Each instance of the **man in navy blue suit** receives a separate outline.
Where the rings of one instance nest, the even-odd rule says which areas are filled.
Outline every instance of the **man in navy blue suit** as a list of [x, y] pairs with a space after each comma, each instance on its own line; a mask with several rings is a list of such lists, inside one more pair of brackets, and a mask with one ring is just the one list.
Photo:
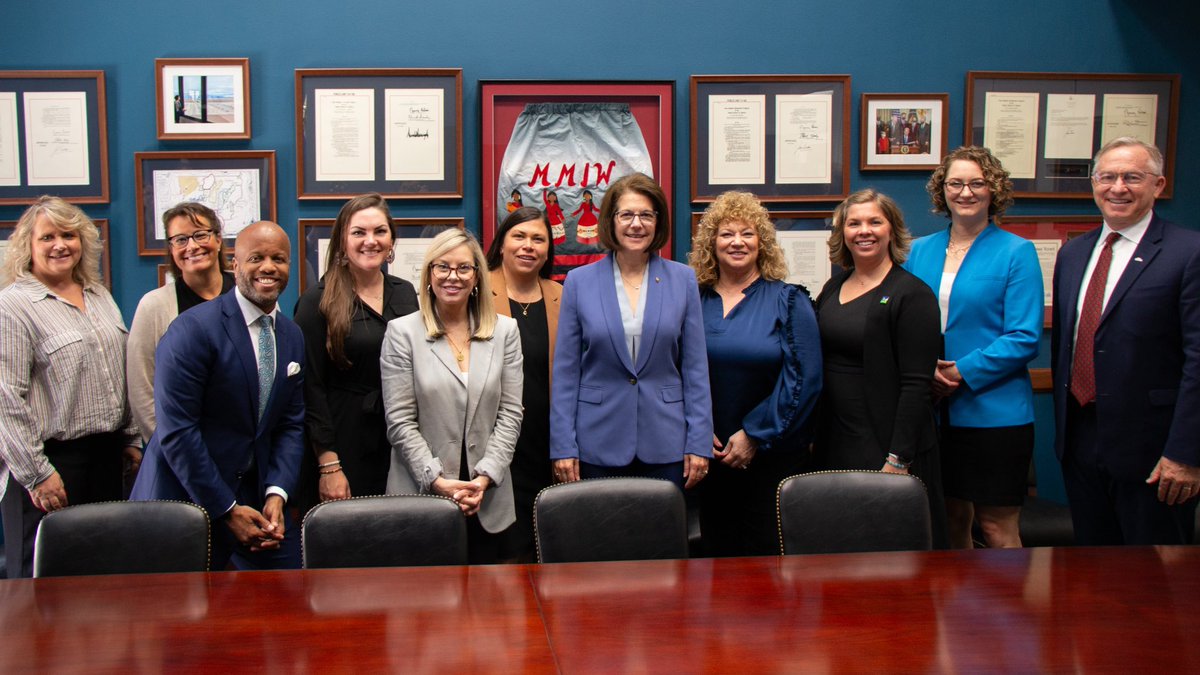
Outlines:
[[184, 499], [204, 507], [212, 520], [212, 570], [223, 570], [231, 557], [239, 569], [299, 567], [299, 550], [295, 529], [285, 526], [285, 503], [295, 488], [301, 460], [304, 413], [302, 366], [304, 362], [304, 340], [298, 327], [278, 311], [277, 300], [289, 279], [290, 243], [280, 226], [266, 221], [249, 225], [237, 237], [234, 267], [236, 290], [191, 309], [173, 320], [156, 350], [155, 403], [158, 426], [146, 450], [131, 499]]
[[1191, 543], [1200, 477], [1200, 233], [1171, 224], [1154, 213], [1153, 205], [1165, 186], [1162, 154], [1154, 147], [1132, 138], [1120, 138], [1107, 143], [1096, 155], [1092, 180], [1095, 201], [1103, 216], [1103, 227], [1067, 242], [1060, 251], [1054, 273], [1054, 315], [1052, 339], [1055, 408], [1057, 425], [1056, 452], [1061, 461], [1078, 543], [1083, 545]]

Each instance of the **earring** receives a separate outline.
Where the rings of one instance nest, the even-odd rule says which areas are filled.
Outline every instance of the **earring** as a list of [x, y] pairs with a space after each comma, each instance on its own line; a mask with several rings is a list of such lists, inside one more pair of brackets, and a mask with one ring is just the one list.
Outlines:
[[473, 296], [477, 296], [478, 292], [478, 287], [477, 285], [472, 288], [471, 295]]
[[340, 252], [335, 255], [334, 260], [334, 265], [344, 267], [348, 265], [348, 259], [344, 252]]
[[389, 264], [393, 263], [395, 259], [395, 252], [393, 248], [389, 253], [386, 259], [386, 263]]

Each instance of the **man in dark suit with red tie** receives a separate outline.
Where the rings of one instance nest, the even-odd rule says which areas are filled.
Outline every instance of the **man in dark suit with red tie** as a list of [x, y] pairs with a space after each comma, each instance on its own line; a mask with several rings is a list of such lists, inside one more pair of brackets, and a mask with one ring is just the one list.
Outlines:
[[1154, 147], [1132, 138], [1120, 138], [1107, 143], [1096, 156], [1092, 178], [1094, 198], [1103, 216], [1103, 227], [1067, 242], [1059, 253], [1054, 273], [1053, 374], [1057, 429], [1056, 452], [1061, 461], [1077, 539], [1079, 544], [1187, 544], [1192, 540], [1197, 494], [1200, 490], [1200, 232], [1183, 229], [1155, 215], [1153, 205], [1165, 186], [1162, 154]]

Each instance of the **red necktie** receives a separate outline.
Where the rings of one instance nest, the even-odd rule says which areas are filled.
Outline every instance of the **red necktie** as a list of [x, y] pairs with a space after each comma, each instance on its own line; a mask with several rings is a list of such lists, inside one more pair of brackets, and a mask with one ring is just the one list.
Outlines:
[[1099, 256], [1086, 290], [1083, 304], [1079, 317], [1071, 377], [1071, 392], [1081, 406], [1095, 401], [1096, 391], [1094, 360], [1095, 335], [1102, 314], [1105, 290], [1112, 259], [1112, 246], [1121, 235], [1113, 231], [1106, 239]]

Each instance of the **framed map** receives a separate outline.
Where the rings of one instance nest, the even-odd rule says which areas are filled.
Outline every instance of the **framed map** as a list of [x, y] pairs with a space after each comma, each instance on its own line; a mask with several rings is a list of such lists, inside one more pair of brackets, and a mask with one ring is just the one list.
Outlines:
[[221, 220], [223, 233], [229, 249], [233, 249], [233, 240], [247, 225], [260, 220], [276, 221], [275, 151], [220, 151], [216, 152], [140, 152], [135, 154], [137, 178], [138, 247], [139, 255], [148, 256], [163, 255], [166, 249], [166, 234], [162, 214], [180, 202], [200, 202], [213, 209]]

